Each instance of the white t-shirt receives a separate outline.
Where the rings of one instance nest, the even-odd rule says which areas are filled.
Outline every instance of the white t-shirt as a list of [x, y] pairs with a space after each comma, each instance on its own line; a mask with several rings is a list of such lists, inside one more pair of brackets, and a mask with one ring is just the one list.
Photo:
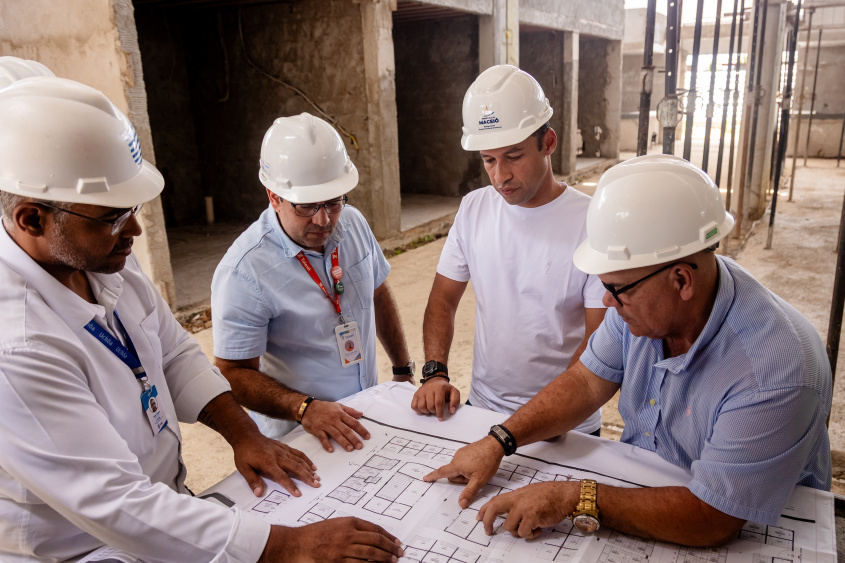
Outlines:
[[[554, 201], [535, 209], [508, 205], [491, 185], [472, 192], [463, 198], [437, 267], [438, 274], [460, 282], [472, 280], [477, 302], [472, 382], [469, 398], [472, 405], [511, 414], [535, 395], [553, 379], [565, 370], [573, 354], [584, 337], [585, 327], [584, 308], [603, 308], [604, 289], [597, 276], [588, 276], [573, 266], [572, 257], [579, 244], [587, 238], [585, 220], [590, 198], [570, 187]], [[579, 431], [589, 433], [601, 428], [600, 409], [578, 427]]]

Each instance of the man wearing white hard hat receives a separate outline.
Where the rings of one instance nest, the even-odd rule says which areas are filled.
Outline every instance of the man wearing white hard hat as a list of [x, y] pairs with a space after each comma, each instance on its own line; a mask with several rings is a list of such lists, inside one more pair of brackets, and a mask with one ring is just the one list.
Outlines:
[[377, 384], [376, 337], [380, 340], [394, 366], [394, 381], [412, 381], [413, 371], [395, 302], [386, 281], [390, 267], [364, 217], [357, 209], [347, 205], [347, 193], [358, 185], [358, 173], [334, 127], [323, 120], [303, 112], [300, 116], [278, 118], [266, 133], [261, 150], [259, 177], [267, 192], [270, 206], [234, 243], [216, 269], [211, 287], [215, 361], [232, 384], [235, 395], [268, 437], [279, 438], [301, 423], [306, 431], [318, 437], [327, 451], [333, 451], [332, 439], [345, 450], [364, 447], [360, 437], [369, 438], [368, 430], [357, 420], [363, 414], [335, 401]]
[[665, 460], [690, 471], [690, 481], [683, 487], [619, 488], [589, 480], [535, 484], [495, 498], [479, 510], [489, 534], [497, 514], [509, 513], [503, 528], [520, 537], [536, 537], [541, 527], [556, 525], [567, 517], [586, 534], [604, 526], [646, 538], [695, 546], [715, 546], [734, 538], [746, 521], [775, 525], [796, 484], [828, 491], [831, 483], [831, 463], [826, 421], [831, 405], [831, 373], [823, 345], [814, 327], [797, 310], [765, 288], [734, 261], [715, 254], [715, 245], [729, 233], [735, 221], [724, 209], [719, 190], [706, 173], [676, 156], [650, 155], [629, 160], [604, 173], [589, 208], [588, 237], [575, 254], [576, 267], [599, 276], [607, 290], [603, 301], [611, 308], [580, 359], [489, 436], [458, 451], [452, 463], [426, 476], [427, 480], [446, 477], [468, 483], [459, 500], [465, 506], [495, 472], [502, 458], [521, 446], [568, 431], [620, 390], [619, 409], [626, 426], [621, 441], [658, 453]]
[[[598, 279], [573, 268], [572, 255], [586, 237], [585, 218], [590, 198], [554, 178], [551, 157], [557, 146], [557, 136], [548, 123], [553, 111], [535, 78], [515, 67], [501, 64], [484, 71], [469, 88], [463, 101], [463, 149], [479, 152], [492, 185], [464, 196], [441, 256], [425, 314], [423, 333], [426, 358], [422, 384], [413, 398], [412, 408], [422, 414], [433, 414], [442, 420], [447, 408], [453, 414], [460, 400], [459, 391], [449, 382], [448, 357], [454, 331], [454, 313], [471, 278], [477, 302], [470, 404], [511, 415], [578, 358], [591, 334], [601, 322], [605, 311], [602, 301], [603, 289]], [[601, 411], [597, 410], [575, 430], [598, 435], [601, 424]]]
[[220, 432], [233, 448], [235, 464], [257, 496], [264, 491], [263, 477], [276, 481], [293, 494], [300, 495], [292, 476], [311, 486], [320, 486], [312, 463], [304, 454], [263, 436], [231, 395], [229, 385], [175, 319], [132, 253], [133, 239], [142, 232], [136, 215], [142, 204], [158, 196], [164, 186], [161, 174], [143, 156], [132, 124], [101, 92], [73, 81], [50, 77], [22, 79], [0, 91], [0, 202], [3, 214], [0, 232], [0, 414], [0, 561], [71, 561], [106, 545], [146, 562], [267, 561], [308, 556], [327, 559], [359, 556], [364, 545], [376, 560], [388, 561], [402, 554], [394, 538], [373, 524], [351, 519], [294, 529], [275, 526], [242, 510], [194, 498], [186, 488], [179, 422], [201, 422]]

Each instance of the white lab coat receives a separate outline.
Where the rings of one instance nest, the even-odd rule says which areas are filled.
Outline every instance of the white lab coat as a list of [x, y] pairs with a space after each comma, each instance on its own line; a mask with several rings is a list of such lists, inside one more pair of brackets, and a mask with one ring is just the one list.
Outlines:
[[[0, 484], [0, 561], [64, 561], [106, 544], [132, 554], [146, 562], [257, 561], [269, 536], [269, 525], [257, 517], [184, 494], [185, 469], [180, 458], [181, 437], [177, 421], [193, 423], [204, 405], [230, 387], [219, 371], [212, 367], [197, 344], [180, 326], [132, 254], [120, 274], [88, 274], [98, 305], [88, 303], [60, 283], [23, 252], [0, 226]], [[168, 426], [155, 437], [140, 403], [140, 386], [124, 363], [82, 327], [93, 318], [116, 336], [115, 307], [136, 348], [150, 381], [158, 390], [158, 404], [168, 417]]]

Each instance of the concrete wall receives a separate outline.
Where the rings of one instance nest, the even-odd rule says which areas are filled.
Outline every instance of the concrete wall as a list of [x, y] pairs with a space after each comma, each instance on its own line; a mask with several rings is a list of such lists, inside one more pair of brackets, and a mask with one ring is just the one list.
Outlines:
[[[396, 169], [395, 140], [383, 131], [371, 134], [383, 125], [372, 113], [390, 120], [393, 60], [380, 61], [378, 23], [372, 7], [384, 7], [381, 2], [370, 2], [365, 6], [344, 0], [318, 0], [310, 2], [198, 9], [139, 8], [140, 31], [145, 51], [150, 51], [151, 80], [150, 95], [156, 121], [154, 133], [172, 152], [161, 156], [161, 165], [179, 185], [180, 193], [172, 194], [173, 216], [180, 222], [204, 222], [203, 195], [213, 195], [217, 221], [252, 221], [267, 205], [266, 193], [256, 177], [261, 139], [276, 117], [307, 112], [320, 115], [314, 107], [289, 88], [266, 76], [265, 72], [301, 90], [356, 139], [357, 149], [350, 136], [342, 135], [362, 178], [349, 199], [370, 219], [375, 231], [391, 231], [390, 218], [377, 211], [372, 192], [382, 190], [385, 171], [372, 169], [384, 162]], [[380, 65], [386, 66], [388, 107], [382, 109]], [[383, 145], [393, 141], [394, 157], [383, 158]], [[370, 18], [369, 38], [362, 33], [364, 18]], [[368, 51], [366, 40], [375, 43]], [[368, 82], [378, 83], [371, 90]], [[249, 60], [263, 71], [255, 70]]]
[[396, 62], [396, 100], [398, 119], [401, 192], [456, 196], [460, 196], [487, 183], [478, 153], [462, 151], [460, 144], [462, 121], [462, 103], [465, 92], [478, 75], [478, 19], [474, 16], [457, 18], [396, 23], [393, 34]]
[[[540, 84], [554, 111], [551, 121], [551, 125], [560, 138], [563, 131], [563, 119], [565, 114], [564, 101], [564, 89], [563, 32], [555, 31], [529, 31], [521, 30], [520, 34], [521, 62], [521, 68], [536, 78]], [[559, 158], [553, 158], [553, 168], [555, 173], [561, 173], [561, 162]], [[559, 139], [558, 151], [562, 150]]]
[[622, 40], [624, 32], [624, 0], [600, 0], [578, 1], [544, 0], [520, 0], [519, 7], [519, 23], [561, 30], [572, 31], [612, 40]]
[[[155, 159], [147, 114], [144, 79], [138, 49], [132, 6], [130, 0], [69, 0], [59, 3], [48, 0], [4, 0], [0, 5], [0, 55], [12, 55], [45, 63], [57, 76], [76, 80], [99, 89], [130, 118], [136, 128], [144, 157], [154, 163]], [[142, 210], [140, 218], [144, 233], [136, 242], [134, 252], [168, 303], [175, 304], [175, 292], [160, 201], [154, 200]]]
[[[618, 156], [621, 109], [621, 87], [622, 65], [621, 41], [612, 41], [581, 36], [580, 45], [578, 125], [581, 131], [584, 142], [584, 152], [582, 156], [593, 157], [614, 158]], [[594, 132], [596, 125], [602, 129], [598, 140]]]

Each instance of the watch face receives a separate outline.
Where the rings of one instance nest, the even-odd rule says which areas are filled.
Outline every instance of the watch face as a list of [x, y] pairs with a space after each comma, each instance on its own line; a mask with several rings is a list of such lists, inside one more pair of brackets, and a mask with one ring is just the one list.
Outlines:
[[580, 514], [575, 516], [572, 521], [574, 526], [580, 531], [586, 533], [595, 533], [600, 527], [600, 523], [598, 519], [591, 515], [584, 514]]
[[410, 374], [413, 376], [416, 372], [416, 365], [414, 360], [411, 360], [408, 366], [410, 370]]
[[422, 375], [425, 377], [432, 375], [438, 371], [438, 364], [440, 363], [434, 360], [430, 360], [424, 364], [422, 371]]

